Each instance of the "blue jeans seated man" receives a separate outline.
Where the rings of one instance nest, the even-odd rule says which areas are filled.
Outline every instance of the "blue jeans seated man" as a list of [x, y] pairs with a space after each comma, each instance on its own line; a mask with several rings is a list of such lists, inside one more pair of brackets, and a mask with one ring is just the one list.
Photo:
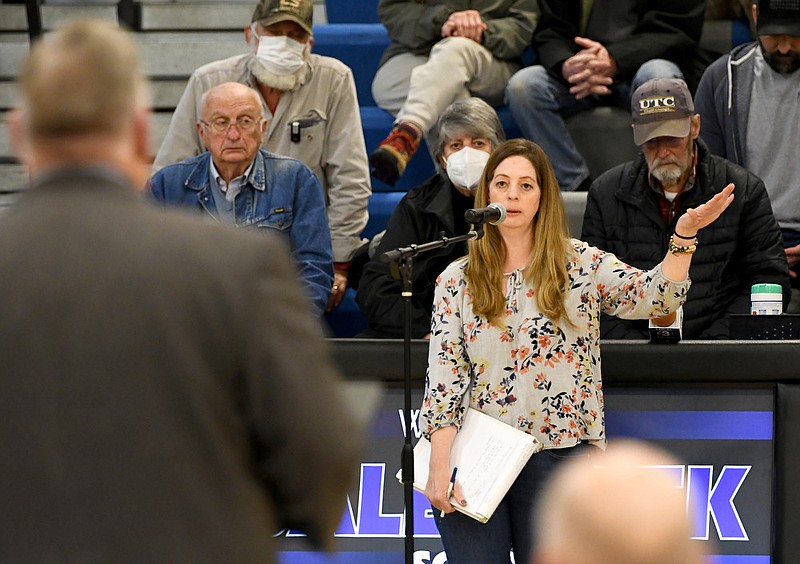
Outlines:
[[589, 170], [567, 131], [564, 119], [599, 105], [615, 105], [628, 109], [632, 92], [653, 78], [684, 78], [691, 88], [699, 79], [706, 62], [698, 46], [704, 21], [705, 3], [701, 0], [673, 0], [667, 3], [648, 0], [586, 0], [571, 2], [556, 0], [539, 0], [540, 17], [533, 35], [532, 47], [539, 57], [539, 65], [520, 70], [510, 80], [506, 89], [506, 100], [524, 136], [539, 144], [550, 158], [561, 190], [587, 189], [590, 183]]

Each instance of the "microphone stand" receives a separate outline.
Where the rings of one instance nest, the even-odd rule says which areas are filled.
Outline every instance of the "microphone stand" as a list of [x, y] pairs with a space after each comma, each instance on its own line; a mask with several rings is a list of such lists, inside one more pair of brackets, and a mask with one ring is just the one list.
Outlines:
[[402, 281], [402, 296], [404, 300], [404, 406], [405, 439], [402, 455], [402, 482], [404, 486], [405, 526], [405, 564], [413, 564], [414, 546], [414, 517], [413, 508], [414, 458], [411, 440], [411, 396], [412, 392], [411, 373], [411, 321], [412, 311], [411, 307], [412, 289], [411, 276], [413, 268], [413, 257], [436, 249], [448, 247], [463, 241], [482, 238], [484, 232], [481, 224], [472, 224], [467, 234], [454, 237], [446, 237], [442, 231], [440, 239], [419, 245], [414, 244], [383, 253], [379, 259], [385, 263], [396, 262]]

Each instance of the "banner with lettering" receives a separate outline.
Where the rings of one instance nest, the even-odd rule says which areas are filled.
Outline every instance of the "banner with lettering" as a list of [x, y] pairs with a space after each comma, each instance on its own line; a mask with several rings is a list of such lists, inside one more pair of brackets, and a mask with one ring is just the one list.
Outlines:
[[[692, 538], [705, 544], [714, 564], [769, 564], [772, 529], [773, 426], [774, 398], [772, 388], [720, 390], [669, 387], [641, 389], [605, 389], [608, 441], [618, 437], [629, 437], [647, 440], [673, 453], [682, 463], [673, 467], [656, 470], [669, 472], [678, 487], [686, 492], [688, 510], [697, 526]], [[403, 488], [396, 478], [404, 438], [403, 391], [391, 388], [385, 392], [382, 406], [372, 427], [367, 451], [361, 464], [358, 483], [348, 495], [346, 509], [336, 534], [335, 553], [326, 555], [309, 551], [302, 535], [292, 531], [280, 531], [280, 564], [402, 564], [404, 560], [404, 531]], [[422, 494], [414, 491], [415, 564], [447, 564], [447, 558], [442, 548], [429, 503]], [[412, 412], [412, 432], [419, 437], [418, 408]], [[421, 393], [417, 392], [411, 405], [421, 405]]]

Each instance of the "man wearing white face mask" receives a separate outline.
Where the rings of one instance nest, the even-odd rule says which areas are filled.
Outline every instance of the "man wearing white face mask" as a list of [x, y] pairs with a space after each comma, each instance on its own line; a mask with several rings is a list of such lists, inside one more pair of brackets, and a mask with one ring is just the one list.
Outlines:
[[[404, 330], [404, 300], [401, 296], [402, 282], [392, 276], [390, 266], [380, 260], [381, 253], [397, 248], [439, 239], [442, 233], [449, 237], [466, 234], [469, 228], [463, 213], [474, 206], [474, 194], [490, 153], [506, 139], [502, 126], [493, 108], [483, 100], [474, 97], [453, 103], [442, 113], [430, 134], [438, 173], [407, 193], [398, 204], [373, 257], [365, 267], [359, 283], [357, 300], [369, 323], [369, 329], [362, 336], [389, 338], [402, 338]], [[452, 261], [466, 254], [466, 245], [462, 243], [422, 254], [414, 259], [412, 275], [412, 339], [429, 336], [435, 280]]]
[[341, 302], [348, 284], [347, 273], [354, 254], [366, 242], [359, 237], [368, 220], [367, 204], [371, 193], [369, 170], [354, 80], [350, 69], [337, 59], [311, 54], [313, 0], [261, 0], [256, 7], [250, 24], [243, 30], [250, 52], [202, 66], [193, 73], [172, 118], [168, 131], [155, 159], [154, 172], [165, 166], [199, 154], [205, 150], [194, 124], [201, 118], [201, 96], [210, 88], [226, 82], [241, 82], [260, 92], [267, 128], [260, 147], [274, 153], [292, 157], [307, 165], [317, 176], [325, 192], [328, 218], [332, 239], [335, 275], [328, 304], [329, 310]]
[[256, 57], [249, 59], [249, 69], [259, 83], [269, 85], [273, 94], [279, 99], [282, 91], [292, 91], [297, 87], [304, 64], [310, 53], [311, 41], [304, 29], [298, 33], [292, 28], [291, 24], [285, 26], [288, 33], [295, 31], [294, 36], [286, 35], [270, 35], [279, 28], [265, 29], [267, 34], [259, 34], [259, 25], [254, 21], [250, 27], [250, 35], [248, 42], [252, 46], [256, 46]]

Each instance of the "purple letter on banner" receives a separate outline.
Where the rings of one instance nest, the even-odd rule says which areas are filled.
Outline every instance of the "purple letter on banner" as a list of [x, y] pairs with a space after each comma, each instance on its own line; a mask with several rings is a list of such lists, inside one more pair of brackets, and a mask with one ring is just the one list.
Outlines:
[[361, 464], [360, 501], [358, 511], [357, 526], [358, 536], [401, 536], [402, 514], [384, 514], [382, 506], [385, 477], [385, 464]]
[[695, 531], [692, 538], [699, 539], [709, 539], [710, 517], [714, 521], [717, 531], [719, 540], [749, 540], [733, 500], [744, 481], [751, 467], [747, 466], [730, 466], [726, 465], [722, 469], [712, 488], [712, 466], [689, 466], [688, 493], [694, 515]]

